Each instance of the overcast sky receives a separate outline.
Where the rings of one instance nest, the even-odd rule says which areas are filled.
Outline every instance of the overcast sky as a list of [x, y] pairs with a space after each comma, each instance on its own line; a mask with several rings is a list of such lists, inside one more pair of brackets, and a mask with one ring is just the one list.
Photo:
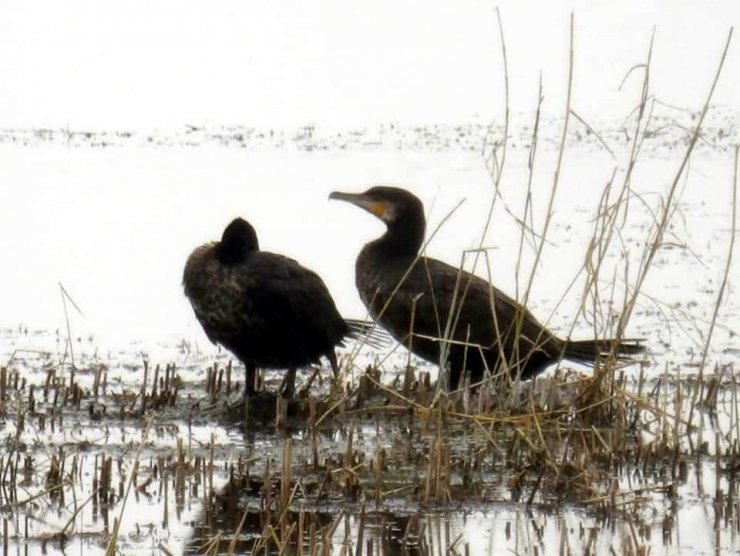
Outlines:
[[[0, 31], [0, 125], [144, 128], [201, 123], [292, 125], [314, 123], [344, 126], [393, 120], [413, 122], [487, 120], [501, 111], [503, 88], [501, 54], [495, 11], [500, 6], [510, 65], [513, 110], [532, 110], [539, 73], [543, 71], [546, 99], [555, 110], [562, 102], [567, 64], [569, 11], [576, 11], [576, 108], [590, 118], [630, 108], [618, 84], [631, 66], [644, 60], [652, 26], [657, 26], [653, 89], [667, 102], [693, 108], [701, 104], [730, 26], [740, 23], [739, 0], [696, 1], [692, 0], [653, 1], [645, 0], [558, 2], [465, 0], [275, 1], [224, 0], [219, 2], [128, 0], [50, 1], [4, 0]], [[740, 97], [740, 37], [735, 42], [717, 102], [737, 105]], [[627, 86], [639, 86], [639, 76]]]

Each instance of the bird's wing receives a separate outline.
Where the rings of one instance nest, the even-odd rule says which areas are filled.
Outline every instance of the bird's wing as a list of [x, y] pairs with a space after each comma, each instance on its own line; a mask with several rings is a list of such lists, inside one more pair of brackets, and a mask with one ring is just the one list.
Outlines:
[[207, 243], [194, 250], [187, 260], [183, 274], [183, 283], [185, 295], [189, 300], [197, 318], [208, 338], [213, 343], [218, 343], [222, 338], [224, 331], [228, 329], [228, 324], [234, 320], [233, 301], [235, 294], [232, 290], [236, 284], [232, 281], [224, 281], [226, 273], [214, 256], [215, 243]]
[[345, 326], [324, 283], [318, 275], [290, 258], [266, 252], [260, 252], [258, 257], [253, 257], [249, 264], [250, 272], [242, 277], [244, 312], [258, 315], [295, 342], [309, 343], [318, 338], [333, 337], [341, 338], [345, 331]]
[[415, 330], [440, 337], [444, 337], [449, 323], [453, 331], [452, 337], [486, 346], [495, 340], [497, 331], [502, 336], [507, 335], [515, 325], [517, 319], [521, 320], [519, 335], [534, 339], [541, 335], [543, 328], [529, 311], [510, 297], [480, 277], [434, 259], [421, 257], [398, 291], [407, 296], [422, 294], [416, 302]]

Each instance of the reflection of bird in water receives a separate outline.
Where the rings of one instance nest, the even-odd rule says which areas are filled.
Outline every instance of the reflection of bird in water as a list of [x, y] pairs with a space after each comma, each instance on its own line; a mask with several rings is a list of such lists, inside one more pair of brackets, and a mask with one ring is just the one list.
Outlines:
[[[612, 354], [620, 360], [643, 350], [637, 341], [611, 339], [571, 341], [558, 338], [544, 326], [524, 307], [479, 277], [434, 259], [418, 256], [424, 238], [425, 222], [423, 205], [418, 198], [406, 190], [390, 187], [374, 187], [361, 194], [333, 192], [330, 198], [349, 202], [366, 210], [384, 222], [387, 227], [385, 234], [364, 246], [356, 260], [356, 283], [359, 293], [371, 316], [400, 342], [418, 356], [435, 363], [440, 363], [440, 350], [445, 343], [449, 348], [446, 361], [450, 368], [450, 386], [455, 388], [463, 370], [469, 370], [474, 381], [481, 380], [487, 367], [494, 374], [504, 367], [525, 379], [535, 376], [562, 358], [588, 363]], [[452, 343], [442, 342], [441, 338], [451, 339]]]
[[334, 347], [342, 344], [343, 338], [361, 333], [362, 323], [344, 320], [340, 315], [324, 283], [317, 274], [284, 256], [259, 250], [255, 229], [243, 219], [237, 218], [227, 226], [220, 241], [202, 245], [193, 251], [186, 263], [183, 279], [185, 293], [210, 341], [222, 345], [242, 361], [246, 368], [246, 395], [254, 393], [256, 368], [289, 369], [284, 382], [283, 396], [293, 396], [296, 369], [318, 361], [321, 356], [327, 357], [336, 376], [338, 368]]

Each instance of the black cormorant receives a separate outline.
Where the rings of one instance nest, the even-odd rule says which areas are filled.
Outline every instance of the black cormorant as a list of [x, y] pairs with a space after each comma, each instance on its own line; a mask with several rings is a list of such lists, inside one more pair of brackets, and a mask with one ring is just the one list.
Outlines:
[[329, 198], [346, 201], [366, 210], [384, 222], [388, 228], [385, 234], [364, 246], [356, 260], [356, 287], [371, 316], [397, 340], [423, 359], [440, 364], [441, 338], [451, 339], [446, 360], [450, 370], [450, 387], [455, 388], [464, 369], [469, 371], [474, 382], [481, 380], [487, 367], [493, 374], [503, 367], [525, 379], [535, 376], [562, 358], [589, 363], [612, 352], [620, 360], [643, 350], [637, 341], [597, 340], [570, 341], [558, 338], [544, 326], [524, 307], [479, 277], [434, 259], [419, 256], [425, 233], [424, 204], [415, 196], [404, 189], [378, 186], [358, 194], [335, 192]]
[[328, 290], [320, 277], [294, 260], [278, 254], [260, 251], [255, 230], [246, 220], [237, 217], [225, 228], [220, 242], [207, 243], [195, 249], [189, 257], [185, 266], [183, 278], [184, 289], [197, 317], [210, 340], [223, 346], [241, 360], [246, 368], [245, 396], [254, 393], [256, 368], [289, 369], [284, 382], [283, 397], [293, 397], [296, 368], [317, 362], [321, 356], [327, 357], [336, 376], [338, 368], [334, 346], [341, 345], [344, 338], [361, 332], [361, 323], [346, 321], [341, 317]]

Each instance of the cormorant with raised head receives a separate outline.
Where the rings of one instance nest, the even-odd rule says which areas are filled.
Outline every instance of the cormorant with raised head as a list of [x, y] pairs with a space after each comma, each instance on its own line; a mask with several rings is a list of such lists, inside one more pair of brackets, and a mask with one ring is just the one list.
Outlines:
[[359, 194], [332, 192], [329, 199], [346, 201], [366, 210], [384, 222], [387, 227], [385, 234], [364, 246], [356, 260], [356, 285], [362, 300], [372, 317], [398, 341], [420, 357], [434, 363], [440, 363], [440, 350], [445, 343], [449, 349], [446, 360], [450, 370], [450, 387], [455, 389], [463, 370], [468, 370], [473, 381], [481, 380], [487, 368], [492, 374], [505, 367], [525, 380], [534, 376], [562, 358], [588, 363], [612, 353], [620, 360], [643, 350], [637, 341], [607, 339], [575, 341], [560, 339], [539, 322], [528, 310], [480, 277], [431, 258], [419, 256], [425, 233], [424, 205], [415, 195], [401, 188], [378, 186]]
[[328, 290], [320, 277], [294, 260], [278, 254], [260, 251], [256, 231], [247, 221], [237, 217], [225, 228], [220, 242], [211, 242], [196, 248], [188, 258], [183, 275], [184, 289], [197, 317], [210, 340], [223, 346], [243, 362], [246, 368], [245, 396], [254, 393], [256, 368], [289, 369], [284, 382], [283, 397], [293, 397], [296, 368], [318, 362], [321, 356], [326, 356], [336, 377], [338, 368], [334, 346], [341, 345], [344, 338], [361, 332], [362, 324], [341, 317]]

